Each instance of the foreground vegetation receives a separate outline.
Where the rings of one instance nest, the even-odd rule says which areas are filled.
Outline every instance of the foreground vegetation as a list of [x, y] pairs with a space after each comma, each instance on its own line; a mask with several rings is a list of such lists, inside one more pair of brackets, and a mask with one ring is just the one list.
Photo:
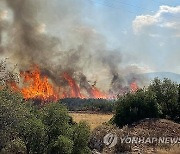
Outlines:
[[53, 154], [80, 154], [89, 153], [88, 142], [90, 131], [90, 129], [85, 122], [81, 122], [78, 124], [74, 123], [68, 113], [65, 107], [58, 103], [50, 103], [46, 105], [42, 108], [33, 106], [31, 102], [24, 101], [21, 97], [15, 94], [7, 89], [2, 89], [4, 90], [0, 90], [0, 134], [0, 152], [5, 154], [10, 153], [17, 153], [42, 154], [46, 153]]

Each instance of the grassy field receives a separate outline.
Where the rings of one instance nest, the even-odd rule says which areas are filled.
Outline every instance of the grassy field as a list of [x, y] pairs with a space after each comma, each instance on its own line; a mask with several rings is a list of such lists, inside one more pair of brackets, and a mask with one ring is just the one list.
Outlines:
[[74, 113], [69, 113], [73, 118], [74, 121], [78, 123], [80, 121], [85, 121], [90, 125], [91, 129], [91, 130], [95, 128], [105, 122], [108, 122], [113, 116], [113, 114], [104, 114], [88, 113], [78, 113], [72, 112]]

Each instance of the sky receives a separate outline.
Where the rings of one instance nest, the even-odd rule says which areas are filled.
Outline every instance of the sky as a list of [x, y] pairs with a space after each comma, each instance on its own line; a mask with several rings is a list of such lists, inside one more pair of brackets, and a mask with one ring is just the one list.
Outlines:
[[[176, 0], [112, 0], [77, 0], [76, 4], [80, 6], [80, 10], [77, 10], [77, 13], [81, 14], [81, 20], [86, 26], [91, 28], [97, 33], [101, 35], [106, 41], [108, 47], [119, 51], [123, 56], [124, 64], [137, 66], [145, 72], [149, 72], [160, 71], [169, 72], [180, 73], [180, 60], [179, 62], [180, 54], [179, 48], [180, 40], [180, 1]], [[61, 1], [54, 1], [54, 4], [61, 5]], [[70, 0], [68, 4], [71, 8], [72, 6]], [[58, 33], [58, 29], [57, 31], [54, 33]]]
[[116, 0], [112, 1], [108, 0], [93, 0], [91, 2], [93, 11], [94, 12], [90, 18], [87, 18], [87, 22], [89, 22], [94, 26], [97, 31], [101, 33], [107, 38], [109, 45], [113, 48], [118, 48], [126, 55], [124, 60], [129, 64], [136, 65], [143, 69], [147, 72], [160, 71], [180, 73], [180, 60], [179, 62], [180, 54], [179, 48], [180, 38], [180, 1], [176, 0], [122, 0]]
[[[66, 41], [62, 41], [65, 45], [70, 43], [73, 48], [77, 42], [71, 40], [82, 40], [81, 35], [71, 35], [71, 31], [86, 32], [86, 39], [91, 35], [97, 35], [96, 38], [99, 37], [101, 41], [105, 42], [106, 47], [111, 50], [116, 50], [118, 54], [123, 58], [119, 59], [124, 62], [120, 63], [125, 66], [128, 65], [135, 66], [142, 70], [142, 72], [169, 72], [180, 73], [180, 53], [179, 49], [180, 39], [180, 0], [60, 0], [38, 0], [43, 2], [43, 7], [37, 11], [38, 19], [40, 22], [39, 31], [43, 33], [61, 38], [63, 37]], [[0, 4], [0, 20], [6, 17], [11, 18], [11, 13], [8, 9], [8, 16], [6, 11], [6, 7]]]

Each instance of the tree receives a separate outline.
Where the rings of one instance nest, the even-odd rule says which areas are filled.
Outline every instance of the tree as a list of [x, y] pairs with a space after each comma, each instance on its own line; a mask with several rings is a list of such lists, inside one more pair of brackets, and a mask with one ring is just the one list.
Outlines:
[[129, 93], [124, 96], [120, 97], [117, 102], [116, 113], [112, 120], [116, 124], [121, 127], [127, 124], [131, 124], [135, 122], [144, 118], [163, 118], [175, 121], [176, 122], [180, 122], [180, 85], [168, 79], [161, 80], [157, 78], [155, 78], [152, 82], [147, 88], [141, 89], [134, 93]]
[[90, 131], [90, 127], [88, 126], [86, 122], [80, 122], [79, 124], [75, 126], [73, 134], [73, 138], [74, 144], [73, 154], [86, 154], [84, 153], [89, 154], [90, 152], [90, 150], [87, 145], [88, 145]]
[[6, 144], [6, 145], [1, 151], [2, 154], [8, 154], [6, 153], [17, 154], [26, 154], [27, 152], [26, 146], [23, 140], [19, 138], [14, 138], [16, 139], [12, 140]]
[[180, 112], [179, 97], [179, 88], [177, 83], [173, 82], [169, 79], [165, 78], [165, 79], [161, 81], [160, 79], [156, 78], [155, 78], [152, 83], [148, 88], [148, 90], [153, 91], [155, 93], [157, 100], [157, 102], [160, 108], [161, 112], [161, 117], [164, 118], [176, 121], [176, 122], [180, 121], [179, 112]]
[[55, 142], [52, 148], [52, 149], [51, 153], [58, 154], [72, 154], [73, 148], [73, 141], [71, 140], [67, 137], [60, 135], [56, 141]]
[[40, 154], [44, 154], [45, 151], [46, 153], [47, 143], [47, 136], [46, 132], [45, 127], [41, 120], [33, 117], [31, 118], [27, 118], [26, 120], [22, 120], [19, 125], [19, 134], [24, 141], [25, 142], [28, 153], [32, 154], [36, 153]]
[[41, 117], [41, 118], [46, 128], [48, 136], [48, 153], [59, 154], [67, 154], [71, 153], [76, 154], [81, 154], [87, 153], [89, 149], [87, 145], [88, 145], [88, 141], [90, 133], [90, 129], [88, 125], [82, 122], [82, 123], [77, 124], [73, 122], [71, 117], [69, 116], [66, 108], [62, 105], [58, 103], [51, 103], [42, 108]]
[[62, 105], [58, 103], [49, 103], [49, 104], [43, 107], [40, 114], [41, 114], [41, 118], [43, 123], [45, 124], [48, 135], [49, 142], [50, 142], [57, 139], [60, 135], [69, 136], [73, 135], [72, 134], [71, 125], [70, 127], [69, 123], [71, 120], [70, 116], [69, 116], [66, 108]]
[[117, 103], [116, 113], [113, 119], [113, 122], [117, 124], [120, 128], [121, 127], [127, 124], [132, 124], [132, 123], [140, 120], [146, 118], [154, 118], [158, 117], [158, 108], [156, 100], [156, 98], [153, 92], [149, 91], [144, 90], [146, 89], [142, 89], [140, 90], [139, 90], [135, 93], [129, 93], [124, 96], [120, 97]]
[[83, 154], [89, 152], [88, 143], [90, 132], [89, 126], [84, 123], [76, 124], [68, 114], [67, 109], [62, 105], [58, 103], [53, 103], [47, 104], [39, 109], [33, 106], [33, 103], [26, 101], [19, 95], [14, 93], [6, 88], [0, 91], [0, 130], [0, 153], [23, 153], [36, 154], [34, 153], [42, 154], [46, 153], [53, 154]]
[[[46, 137], [44, 126], [40, 120], [41, 119], [37, 119], [37, 117], [31, 113], [31, 109], [28, 105], [28, 103], [23, 100], [20, 96], [5, 88], [6, 89], [0, 90], [0, 128], [0, 136], [1, 134], [0, 142], [0, 146], [1, 144], [0, 150], [4, 148], [6, 149], [8, 144], [8, 147], [14, 147], [15, 143], [22, 143], [18, 141], [21, 141], [24, 143], [26, 147], [27, 153], [44, 153], [45, 149], [45, 145]], [[19, 140], [16, 139], [21, 139]]]

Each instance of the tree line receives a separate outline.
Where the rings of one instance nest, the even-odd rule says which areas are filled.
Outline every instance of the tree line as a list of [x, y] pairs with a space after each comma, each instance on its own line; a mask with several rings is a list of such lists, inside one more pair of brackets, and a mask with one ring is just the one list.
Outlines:
[[64, 98], [66, 99], [59, 100], [59, 104], [60, 103], [64, 105], [68, 108], [69, 111], [90, 111], [94, 112], [109, 113], [113, 113], [111, 112], [115, 111], [115, 100], [98, 99], [94, 99], [90, 98], [88, 99], [72, 98]]

